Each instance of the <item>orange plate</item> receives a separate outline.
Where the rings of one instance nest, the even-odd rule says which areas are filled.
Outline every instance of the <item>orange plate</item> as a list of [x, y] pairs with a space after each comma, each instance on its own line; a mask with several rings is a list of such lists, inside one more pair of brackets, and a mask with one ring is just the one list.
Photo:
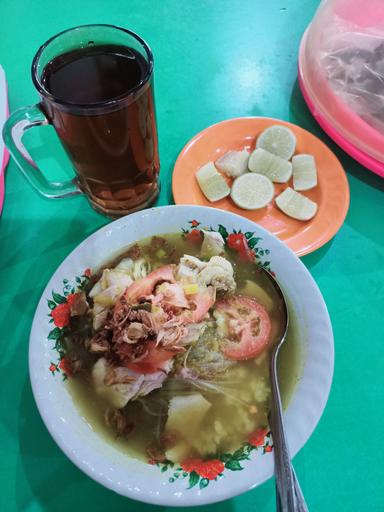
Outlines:
[[[349, 186], [344, 170], [336, 157], [326, 145], [311, 133], [293, 124], [273, 118], [247, 117], [227, 120], [211, 126], [201, 132], [191, 139], [181, 152], [174, 167], [172, 187], [175, 203], [212, 206], [239, 214], [259, 224], [280, 238], [298, 255], [304, 255], [319, 248], [332, 238], [343, 224], [349, 205]], [[295, 133], [297, 140], [296, 153], [308, 153], [314, 155], [318, 172], [318, 185], [313, 189], [302, 193], [318, 203], [318, 212], [312, 220], [304, 222], [293, 219], [287, 216], [276, 207], [273, 201], [263, 209], [251, 211], [238, 208], [229, 197], [213, 203], [207, 200], [198, 186], [195, 173], [200, 167], [210, 161], [215, 161], [229, 150], [254, 149], [257, 136], [267, 127], [275, 124], [287, 126]], [[292, 187], [292, 179], [286, 184], [275, 184], [275, 196], [288, 186]]]

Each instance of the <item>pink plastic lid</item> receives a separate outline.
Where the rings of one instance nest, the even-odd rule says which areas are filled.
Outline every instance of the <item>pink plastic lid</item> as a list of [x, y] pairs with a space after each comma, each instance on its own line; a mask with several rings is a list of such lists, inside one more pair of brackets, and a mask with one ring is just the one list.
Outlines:
[[[384, 177], [384, 92], [381, 86], [380, 76], [384, 74], [381, 70], [381, 59], [384, 59], [384, 11], [381, 0], [327, 0], [321, 4], [313, 20], [302, 39], [299, 56], [299, 83], [305, 99], [313, 115], [325, 131], [350, 155], [369, 169]], [[371, 89], [373, 81], [375, 88]]]
[[[303, 71], [305, 67], [303, 63], [303, 58], [307, 33], [306, 31], [302, 39], [300, 47], [298, 67], [298, 72], [299, 84], [305, 100], [313, 116], [325, 132], [345, 151], [353, 158], [367, 168], [384, 178], [384, 163], [376, 159], [366, 152], [357, 147], [346, 137], [339, 131], [327, 114], [323, 112], [316, 99], [312, 96], [311, 91], [307, 84], [307, 79]], [[355, 117], [359, 119], [351, 110], [345, 117]]]
[[336, 0], [334, 7], [334, 13], [345, 20], [350, 22], [362, 28], [372, 27], [384, 23], [384, 8], [382, 0]]

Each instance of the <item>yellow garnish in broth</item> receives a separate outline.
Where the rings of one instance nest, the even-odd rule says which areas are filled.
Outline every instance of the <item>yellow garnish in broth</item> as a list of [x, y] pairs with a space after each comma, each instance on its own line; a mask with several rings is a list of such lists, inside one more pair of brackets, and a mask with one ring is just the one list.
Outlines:
[[195, 284], [187, 284], [183, 286], [184, 292], [187, 295], [192, 295], [198, 293], [199, 289], [199, 288], [198, 284], [194, 283]]

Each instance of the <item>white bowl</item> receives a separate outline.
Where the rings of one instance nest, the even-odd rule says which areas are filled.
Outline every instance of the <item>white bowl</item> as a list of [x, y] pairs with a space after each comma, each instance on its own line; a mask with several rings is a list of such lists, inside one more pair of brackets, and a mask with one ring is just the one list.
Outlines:
[[[101, 484], [121, 494], [137, 500], [161, 505], [182, 506], [200, 505], [224, 500], [256, 487], [272, 476], [274, 467], [273, 452], [260, 448], [251, 450], [250, 460], [240, 460], [241, 470], [225, 469], [219, 479], [210, 480], [181, 472], [173, 482], [176, 466], [162, 472], [160, 467], [139, 461], [117, 450], [92, 429], [75, 405], [63, 379], [63, 371], [58, 368], [58, 354], [52, 348], [55, 342], [47, 337], [54, 326], [49, 321], [48, 300], [52, 302], [52, 291], [59, 292], [63, 289], [63, 280], [69, 280], [68, 286], [75, 282], [75, 277], [83, 275], [84, 269], [97, 267], [127, 245], [146, 237], [157, 234], [179, 232], [183, 229], [191, 230], [193, 219], [201, 223], [198, 227], [209, 226], [216, 230], [222, 224], [229, 233], [240, 230], [244, 233], [254, 232], [255, 236], [261, 238], [257, 246], [270, 252], [261, 261], [268, 260], [297, 317], [301, 342], [305, 350], [303, 371], [284, 416], [290, 452], [293, 457], [308, 440], [323, 412], [329, 393], [333, 374], [334, 354], [332, 329], [325, 303], [315, 282], [308, 271], [295, 254], [277, 238], [256, 224], [238, 215], [212, 208], [196, 206], [166, 206], [138, 212], [113, 222], [86, 239], [64, 260], [47, 285], [36, 310], [30, 337], [29, 364], [32, 388], [39, 411], [50, 433], [62, 450], [81, 470]], [[270, 443], [270, 439], [266, 438], [264, 444]], [[188, 489], [190, 483], [196, 484]]]

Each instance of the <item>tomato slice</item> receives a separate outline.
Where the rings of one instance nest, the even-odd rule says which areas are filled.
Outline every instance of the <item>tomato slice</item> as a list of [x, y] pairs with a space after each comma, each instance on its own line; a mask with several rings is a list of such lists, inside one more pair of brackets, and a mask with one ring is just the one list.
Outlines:
[[174, 268], [174, 265], [165, 265], [155, 270], [150, 273], [145, 277], [137, 280], [133, 282], [130, 286], [128, 286], [124, 294], [126, 299], [128, 303], [133, 304], [141, 298], [151, 294], [158, 283], [163, 282], [167, 282], [174, 283], [175, 281], [173, 272]]
[[213, 287], [209, 286], [206, 291], [198, 293], [191, 297], [191, 301], [196, 307], [192, 314], [192, 321], [197, 322], [201, 321], [205, 316], [213, 305], [215, 301], [215, 292]]
[[175, 352], [158, 347], [155, 346], [155, 342], [148, 343], [149, 349], [147, 355], [143, 358], [136, 362], [130, 362], [125, 364], [126, 367], [138, 373], [147, 374], [154, 373], [159, 371], [164, 370], [164, 364], [175, 356]]
[[192, 304], [194, 308], [193, 310], [187, 310], [182, 313], [179, 317], [182, 322], [186, 324], [191, 323], [198, 323], [203, 319], [215, 302], [215, 291], [212, 286], [208, 286], [206, 290], [197, 293], [188, 297], [190, 304]]
[[253, 358], [257, 356], [266, 349], [270, 341], [271, 327], [271, 322], [268, 314], [264, 307], [255, 300], [251, 298], [238, 295], [218, 301], [215, 310], [215, 316], [223, 320], [227, 334], [228, 341], [222, 345], [221, 349], [223, 353], [228, 359], [237, 360], [245, 360]]

